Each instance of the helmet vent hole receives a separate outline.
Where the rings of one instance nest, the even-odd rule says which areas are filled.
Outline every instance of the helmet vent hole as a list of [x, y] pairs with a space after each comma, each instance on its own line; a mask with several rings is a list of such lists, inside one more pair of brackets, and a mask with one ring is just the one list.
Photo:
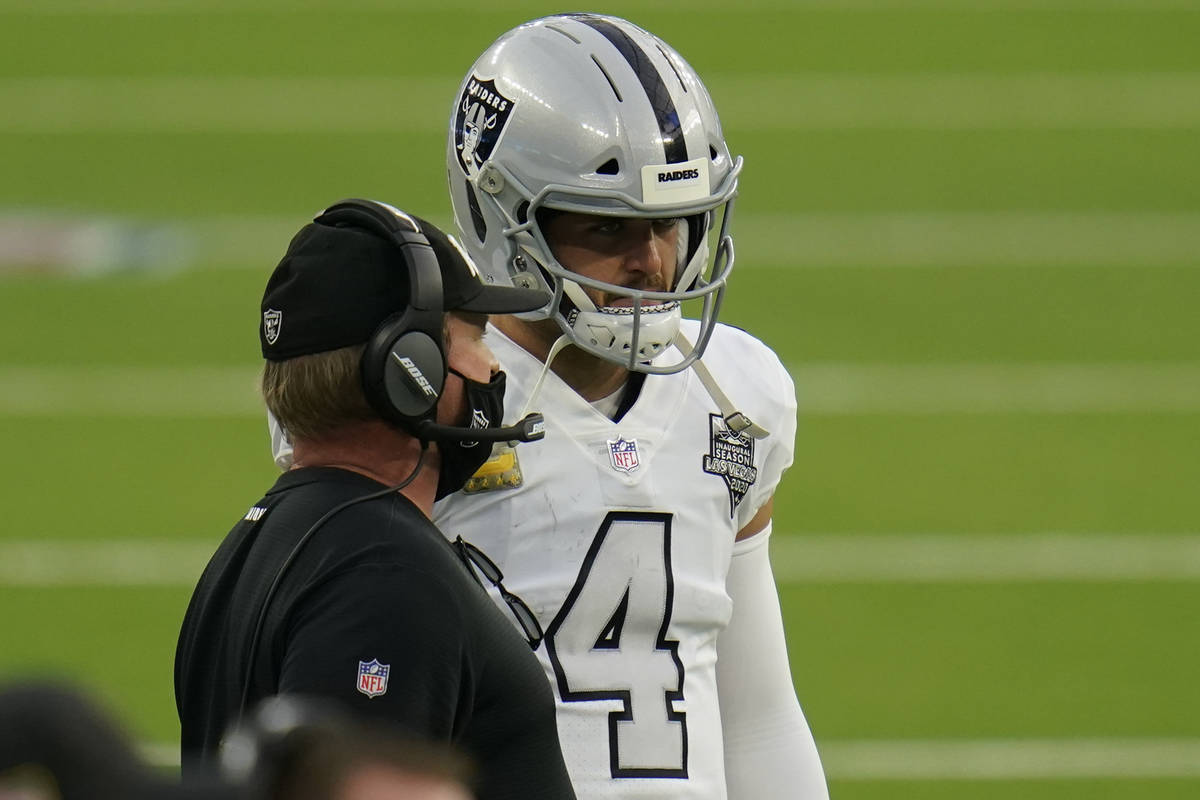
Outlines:
[[599, 166], [595, 171], [597, 174], [610, 175], [615, 175], [619, 174], [620, 168], [616, 158], [611, 158]]
[[581, 41], [570, 33], [554, 25], [547, 25], [546, 29], [553, 31], [567, 38], [577, 44], [581, 44]]
[[482, 243], [486, 240], [487, 230], [487, 225], [474, 190], [469, 182], [465, 182], [465, 186], [472, 225], [478, 241]]
[[688, 87], [680, 74], [674, 62], [664, 49], [659, 45], [657, 48], [669, 65], [679, 81], [681, 87], [686, 94], [688, 91]]
[[592, 60], [605, 78], [613, 92], [618, 102], [623, 102], [622, 97], [611, 77], [597, 58], [593, 54]]

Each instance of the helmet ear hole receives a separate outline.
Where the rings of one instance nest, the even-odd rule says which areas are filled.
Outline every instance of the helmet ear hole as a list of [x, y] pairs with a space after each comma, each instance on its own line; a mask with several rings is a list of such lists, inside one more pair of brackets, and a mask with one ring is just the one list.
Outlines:
[[615, 158], [611, 158], [595, 169], [596, 174], [609, 175], [617, 175], [620, 171], [619, 163]]
[[487, 224], [473, 187], [470, 182], [464, 180], [464, 184], [472, 227], [479, 242], [482, 243], [486, 241], [487, 231]]

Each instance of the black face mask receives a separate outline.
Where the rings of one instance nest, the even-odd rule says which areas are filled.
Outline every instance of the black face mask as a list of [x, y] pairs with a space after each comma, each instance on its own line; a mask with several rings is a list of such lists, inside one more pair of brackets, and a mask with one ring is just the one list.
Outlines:
[[[441, 455], [441, 464], [436, 499], [440, 500], [462, 488], [468, 480], [490, 457], [492, 449], [490, 442], [447, 442], [438, 442], [438, 448]], [[503, 418], [503, 400], [505, 392], [506, 376], [503, 371], [498, 372], [487, 384], [467, 378], [452, 368], [448, 370], [458, 376], [465, 384], [467, 406], [470, 416], [467, 427], [473, 429], [502, 427]]]

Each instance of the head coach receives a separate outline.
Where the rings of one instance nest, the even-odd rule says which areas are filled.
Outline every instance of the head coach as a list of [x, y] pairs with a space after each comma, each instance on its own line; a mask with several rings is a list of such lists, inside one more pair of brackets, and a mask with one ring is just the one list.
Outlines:
[[265, 404], [294, 442], [294, 463], [261, 498], [251, 504], [221, 544], [199, 580], [183, 623], [176, 654], [175, 684], [184, 766], [216, 758], [225, 731], [267, 695], [286, 694], [332, 697], [351, 711], [392, 721], [410, 734], [452, 744], [474, 761], [481, 798], [573, 798], [558, 745], [551, 692], [532, 650], [484, 591], [463, 555], [430, 521], [433, 501], [459, 489], [487, 458], [495, 441], [530, 441], [543, 435], [538, 414], [502, 429], [504, 376], [483, 339], [487, 315], [529, 311], [546, 305], [545, 293], [486, 285], [456, 243], [431, 224], [382, 203], [351, 199], [331, 206], [300, 230], [266, 284], [259, 323]]

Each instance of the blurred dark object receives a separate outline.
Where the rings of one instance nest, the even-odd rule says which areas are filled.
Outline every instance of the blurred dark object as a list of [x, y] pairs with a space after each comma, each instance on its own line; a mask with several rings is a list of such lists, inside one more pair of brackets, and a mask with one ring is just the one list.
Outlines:
[[225, 779], [248, 787], [255, 800], [426, 800], [472, 800], [473, 769], [468, 760], [452, 748], [411, 737], [379, 721], [356, 718], [329, 700], [278, 695], [262, 702], [244, 724], [234, 729], [223, 741], [220, 762]]
[[15, 683], [0, 689], [0, 798], [86, 800], [245, 800], [245, 794], [224, 782], [199, 776], [184, 783], [165, 777], [141, 759], [131, 741], [106, 711], [82, 692], [59, 684], [40, 682]]

